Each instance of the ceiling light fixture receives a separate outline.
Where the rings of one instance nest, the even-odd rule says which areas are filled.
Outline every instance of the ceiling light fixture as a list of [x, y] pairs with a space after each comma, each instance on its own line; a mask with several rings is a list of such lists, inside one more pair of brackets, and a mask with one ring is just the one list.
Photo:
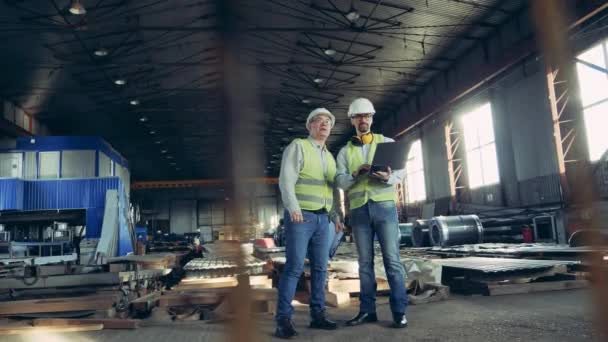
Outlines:
[[152, 135], [156, 134], [156, 131], [152, 130], [148, 133], [150, 133]]
[[94, 55], [99, 57], [103, 57], [108, 55], [108, 50], [104, 48], [99, 48], [94, 51]]
[[159, 140], [154, 142], [156, 143], [154, 144], [160, 144], [163, 142]]
[[87, 12], [85, 8], [80, 2], [79, 0], [72, 0], [69, 10], [70, 13], [74, 15], [83, 15]]
[[164, 149], [162, 150], [161, 151], [162, 155], [163, 154], [167, 153], [167, 151], [168, 150]]
[[319, 84], [325, 81], [325, 79], [321, 78], [316, 78], [312, 81], [315, 81], [313, 82]]
[[168, 159], [173, 159], [173, 156], [169, 155], [165, 157]]
[[332, 48], [331, 43], [329, 43], [328, 48], [324, 50], [324, 52], [327, 56], [331, 56], [335, 55], [337, 51], [336, 50]]
[[346, 17], [349, 21], [354, 22], [360, 18], [360, 15], [354, 7], [351, 7], [351, 8], [347, 14], [346, 13]]
[[307, 99], [302, 99], [301, 102], [305, 104], [310, 104], [311, 102], [311, 100]]
[[139, 100], [135, 99], [133, 100], [131, 100], [130, 103], [131, 105], [135, 106], [139, 105], [140, 101], [139, 103]]
[[147, 122], [148, 120], [149, 119], [145, 116], [143, 116], [139, 118], [139, 121], [142, 122]]
[[115, 84], [121, 86], [126, 84], [127, 83], [125, 79], [119, 78], [114, 81]]

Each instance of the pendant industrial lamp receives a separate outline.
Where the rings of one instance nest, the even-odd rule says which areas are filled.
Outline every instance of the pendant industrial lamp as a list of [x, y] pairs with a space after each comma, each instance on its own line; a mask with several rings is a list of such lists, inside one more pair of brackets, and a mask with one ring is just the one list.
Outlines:
[[86, 10], [84, 6], [80, 3], [80, 0], [72, 0], [69, 10], [70, 13], [74, 15], [82, 15], [86, 14]]

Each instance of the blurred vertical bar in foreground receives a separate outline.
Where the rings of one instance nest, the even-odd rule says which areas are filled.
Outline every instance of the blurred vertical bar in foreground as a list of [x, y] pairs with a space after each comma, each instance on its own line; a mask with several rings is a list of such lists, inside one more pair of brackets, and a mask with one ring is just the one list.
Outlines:
[[[248, 208], [249, 187], [252, 183], [247, 184], [245, 180], [256, 176], [258, 170], [262, 170], [261, 153], [263, 138], [258, 126], [262, 115], [257, 90], [256, 67], [239, 62], [239, 58], [243, 55], [240, 50], [244, 40], [242, 21], [238, 19], [245, 16], [241, 11], [243, 0], [219, 0], [218, 5], [221, 24], [223, 50], [224, 94], [223, 104], [227, 127], [225, 169], [230, 201], [228, 201], [228, 215], [231, 215], [237, 239], [242, 242], [247, 239], [248, 224], [245, 213]], [[251, 293], [248, 276], [245, 271], [245, 256], [239, 244], [231, 244], [225, 252], [229, 255], [235, 257], [237, 262], [238, 285], [235, 289], [233, 295], [235, 315], [227, 334], [228, 340], [235, 342], [259, 340], [251, 310]]]
[[[565, 192], [564, 199], [568, 210], [586, 211], [590, 217], [590, 229], [600, 229], [601, 223], [595, 205], [598, 199], [591, 170], [582, 106], [581, 106], [574, 51], [569, 39], [570, 29], [577, 25], [568, 18], [574, 16], [576, 2], [560, 0], [536, 0], [531, 2], [533, 18], [536, 29], [536, 36], [546, 67], [549, 92], [549, 99], [553, 116], [559, 166], [562, 173], [562, 187]], [[608, 281], [605, 264], [601, 253], [593, 254], [586, 262], [591, 265], [596, 311], [596, 324], [601, 341], [608, 339]], [[589, 241], [595, 249], [600, 250], [606, 248], [599, 241]], [[569, 123], [568, 130], [562, 137], [562, 123]]]

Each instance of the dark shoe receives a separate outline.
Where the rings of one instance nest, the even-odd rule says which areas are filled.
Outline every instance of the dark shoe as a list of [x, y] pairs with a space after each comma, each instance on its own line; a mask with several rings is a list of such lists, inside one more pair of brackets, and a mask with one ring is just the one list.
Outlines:
[[365, 323], [376, 322], [378, 321], [376, 313], [369, 313], [359, 312], [359, 314], [350, 320], [346, 322], [347, 327], [348, 326], [355, 326], [360, 325]]
[[295, 329], [291, 320], [289, 319], [279, 319], [277, 322], [277, 326], [275, 332], [275, 336], [280, 338], [287, 339], [298, 335]]
[[319, 314], [321, 315], [315, 315], [311, 320], [309, 328], [328, 330], [335, 330], [337, 327], [337, 323], [327, 319], [324, 314]]
[[393, 322], [392, 327], [395, 328], [403, 328], [407, 327], [408, 323], [405, 314], [395, 313], [393, 315]]

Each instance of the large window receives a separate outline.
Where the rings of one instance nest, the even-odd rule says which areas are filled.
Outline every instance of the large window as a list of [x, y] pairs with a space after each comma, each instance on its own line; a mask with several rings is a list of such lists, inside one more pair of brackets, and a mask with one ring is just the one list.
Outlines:
[[52, 179], [59, 178], [60, 153], [59, 151], [53, 152], [39, 152], [39, 179]]
[[499, 175], [493, 126], [492, 119], [492, 112], [490, 103], [487, 103], [464, 115], [462, 119], [466, 149], [466, 159], [469, 183], [470, 188], [477, 188], [483, 186], [495, 184], [499, 182]]
[[603, 154], [608, 148], [608, 136], [605, 131], [608, 126], [608, 71], [608, 40], [604, 40], [602, 43], [596, 45], [578, 56], [578, 61], [576, 65], [580, 88], [581, 102], [583, 107], [583, 111], [588, 141], [589, 152], [591, 161], [595, 161], [601, 158]]
[[408, 154], [406, 164], [406, 173], [405, 177], [406, 185], [406, 203], [412, 203], [426, 200], [426, 195], [424, 170], [421, 141], [416, 139], [411, 145]]

